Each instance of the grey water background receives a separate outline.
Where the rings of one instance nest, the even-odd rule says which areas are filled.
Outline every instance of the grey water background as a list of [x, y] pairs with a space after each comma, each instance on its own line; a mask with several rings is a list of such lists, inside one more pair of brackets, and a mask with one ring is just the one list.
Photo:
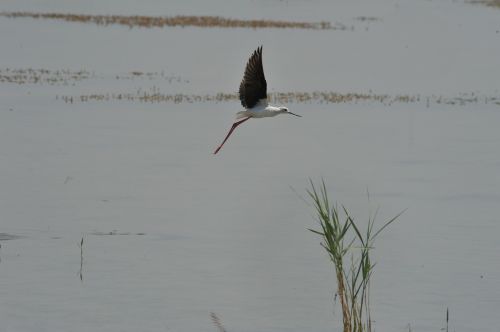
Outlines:
[[[0, 242], [0, 331], [215, 331], [208, 313], [216, 311], [229, 331], [328, 331], [340, 329], [340, 309], [333, 304], [335, 289], [332, 267], [310, 228], [316, 227], [312, 208], [303, 201], [309, 178], [326, 180], [332, 199], [344, 204], [361, 221], [380, 206], [379, 221], [385, 221], [407, 207], [402, 217], [381, 236], [374, 252], [377, 264], [372, 286], [372, 313], [377, 331], [425, 331], [437, 331], [444, 327], [446, 308], [450, 308], [452, 329], [458, 331], [498, 331], [500, 295], [500, 253], [498, 205], [500, 198], [500, 105], [479, 102], [461, 106], [403, 102], [389, 106], [374, 102], [343, 104], [302, 103], [286, 105], [304, 118], [281, 117], [245, 122], [216, 157], [212, 155], [241, 106], [237, 102], [188, 104], [112, 102], [65, 103], [54, 96], [131, 91], [155, 86], [165, 93], [207, 94], [236, 91], [248, 56], [258, 45], [264, 45], [264, 64], [270, 91], [317, 91], [400, 93], [454, 96], [463, 92], [498, 96], [500, 45], [498, 10], [456, 1], [376, 1], [185, 1], [181, 2], [135, 1], [3, 1], [0, 11], [19, 11], [138, 15], [218, 15], [227, 17], [339, 22], [353, 28], [346, 31], [310, 30], [192, 28], [129, 28], [44, 20], [0, 18], [1, 68], [85, 69], [105, 78], [64, 85], [0, 83], [0, 232], [20, 237]], [[114, 75], [134, 71], [163, 72], [183, 78], [180, 82], [113, 79]], [[82, 282], [80, 278], [80, 240], [84, 236]], [[359, 16], [379, 18], [372, 23], [354, 19]]]

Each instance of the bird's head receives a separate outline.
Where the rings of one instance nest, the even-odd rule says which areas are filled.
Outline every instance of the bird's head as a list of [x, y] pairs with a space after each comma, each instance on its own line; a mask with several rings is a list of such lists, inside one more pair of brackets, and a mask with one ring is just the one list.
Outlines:
[[284, 107], [280, 107], [280, 113], [284, 113], [294, 115], [294, 116], [301, 117], [301, 115], [296, 114], [289, 111], [288, 108]]

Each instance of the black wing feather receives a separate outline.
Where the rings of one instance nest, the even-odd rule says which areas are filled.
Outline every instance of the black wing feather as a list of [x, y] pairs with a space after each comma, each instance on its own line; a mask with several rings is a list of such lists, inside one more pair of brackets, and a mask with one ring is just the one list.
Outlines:
[[254, 51], [247, 63], [243, 78], [240, 84], [239, 91], [239, 95], [242, 106], [248, 109], [253, 107], [262, 99], [267, 99], [267, 84], [265, 79], [262, 61], [262, 46]]

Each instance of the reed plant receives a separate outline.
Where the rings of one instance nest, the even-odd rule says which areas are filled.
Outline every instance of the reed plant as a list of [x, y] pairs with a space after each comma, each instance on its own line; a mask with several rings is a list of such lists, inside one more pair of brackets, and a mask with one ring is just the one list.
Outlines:
[[379, 229], [375, 230], [375, 220], [377, 213], [369, 217], [368, 223], [363, 231], [354, 220], [346, 208], [342, 205], [332, 204], [328, 196], [324, 179], [318, 188], [310, 179], [311, 188], [307, 191], [315, 208], [320, 226], [319, 230], [308, 229], [312, 232], [322, 237], [321, 245], [327, 252], [334, 266], [337, 283], [337, 295], [340, 301], [343, 317], [343, 332], [372, 332], [372, 323], [370, 311], [370, 281], [375, 265], [370, 256], [370, 252], [374, 247], [375, 240], [380, 233], [400, 216], [402, 212], [383, 224]]

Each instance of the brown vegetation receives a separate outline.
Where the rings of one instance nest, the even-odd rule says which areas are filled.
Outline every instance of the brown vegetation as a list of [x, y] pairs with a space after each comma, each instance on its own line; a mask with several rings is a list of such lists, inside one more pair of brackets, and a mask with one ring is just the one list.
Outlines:
[[22, 68], [20, 69], [0, 68], [0, 82], [4, 83], [27, 84], [45, 83], [51, 85], [66, 85], [70, 82], [80, 81], [94, 76], [94, 73], [83, 70], [78, 71], [62, 70], [57, 70], [53, 71], [45, 69]]
[[[102, 92], [86, 94], [64, 95], [56, 95], [55, 98], [66, 103], [89, 102], [101, 102], [120, 101], [150, 103], [198, 103], [211, 102], [215, 103], [224, 102], [239, 102], [239, 97], [237, 93], [194, 94], [161, 92], [159, 86], [165, 86], [164, 82], [185, 84], [190, 82], [176, 75], [167, 75], [163, 72], [144, 72], [135, 70], [124, 73], [112, 74], [103, 74], [83, 69], [74, 71], [65, 69], [52, 70], [46, 69], [20, 68], [0, 68], [0, 84], [34, 84], [41, 85], [46, 84], [56, 86], [74, 86], [84, 80], [128, 80], [151, 81], [154, 85], [150, 88], [139, 88], [135, 90], [120, 92]], [[428, 107], [432, 104], [461, 105], [460, 106], [479, 103], [500, 105], [500, 97], [496, 96], [479, 95], [475, 92], [461, 93], [455, 96], [448, 96], [436, 95], [422, 96], [418, 94], [399, 94], [393, 95], [369, 92], [351, 92], [343, 93], [332, 91], [322, 91], [302, 92], [298, 91], [282, 92], [272, 92], [268, 94], [269, 101], [274, 104], [314, 103], [318, 104], [359, 103], [377, 103], [388, 106], [397, 103], [424, 103]]]
[[62, 20], [70, 22], [89, 23], [93, 23], [99, 25], [109, 25], [113, 24], [124, 25], [130, 27], [139, 27], [150, 28], [154, 27], [177, 26], [182, 27], [191, 26], [208, 28], [208, 27], [231, 28], [282, 28], [306, 29], [323, 30], [347, 30], [347, 26], [340, 24], [332, 24], [326, 21], [316, 22], [301, 22], [289, 21], [267, 20], [254, 20], [234, 19], [215, 16], [166, 16], [162, 17], [156, 16], [133, 16], [111, 15], [91, 15], [75, 14], [53, 13], [12, 12], [11, 12], [1, 12], [0, 16], [15, 18], [28, 18], [45, 19]]
[[496, 7], [500, 8], [500, 0], [471, 0], [467, 1], [467, 2], [475, 4], [481, 4], [486, 5], [492, 7]]
[[[67, 103], [96, 101], [132, 101], [154, 103], [190, 103], [213, 102], [232, 102], [240, 100], [237, 93], [222, 93], [201, 95], [191, 94], [165, 94], [160, 92], [156, 87], [149, 91], [143, 91], [139, 90], [135, 93], [100, 93], [76, 96], [58, 96], [57, 99], [60, 99]], [[279, 104], [300, 103], [311, 103], [313, 102], [322, 104], [337, 103], [354, 103], [366, 101], [377, 102], [385, 104], [391, 104], [395, 102], [414, 102], [420, 97], [416, 96], [402, 95], [392, 96], [380, 94], [360, 93], [341, 93], [329, 91], [317, 91], [313, 92], [276, 92], [268, 94], [268, 98], [271, 103]]]
[[[419, 95], [411, 95], [403, 94], [390, 96], [386, 94], [364, 93], [342, 93], [331, 91], [315, 91], [313, 92], [274, 92], [268, 94], [268, 100], [274, 104], [296, 104], [303, 103], [334, 104], [345, 103], [349, 104], [364, 103], [378, 103], [387, 106], [397, 103], [425, 103], [428, 107], [432, 104], [456, 105], [463, 106], [470, 104], [483, 102], [486, 104], [491, 103], [500, 105], [500, 97], [484, 96], [480, 97], [474, 93], [462, 94], [452, 97], [447, 97], [439, 95], [434, 95], [426, 97]], [[155, 87], [148, 91], [138, 90], [134, 93], [99, 93], [74, 96], [65, 95], [55, 97], [67, 103], [86, 102], [95, 102], [122, 101], [152, 103], [198, 103], [211, 102], [215, 103], [224, 102], [238, 102], [239, 98], [237, 93], [221, 93], [203, 95], [195, 94], [168, 94], [160, 92], [158, 88]]]
[[354, 20], [365, 22], [372, 22], [381, 21], [381, 19], [377, 17], [367, 16], [357, 16], [359, 17], [355, 17]]
[[0, 68], [0, 83], [27, 84], [71, 85], [75, 85], [75, 82], [90, 79], [103, 79], [130, 80], [140, 79], [151, 80], [158, 80], [167, 81], [170, 83], [188, 83], [188, 81], [176, 75], [167, 75], [163, 72], [147, 72], [135, 71], [107, 76], [86, 70], [82, 70], [74, 71], [66, 69], [56, 70], [43, 69], [25, 68]]

